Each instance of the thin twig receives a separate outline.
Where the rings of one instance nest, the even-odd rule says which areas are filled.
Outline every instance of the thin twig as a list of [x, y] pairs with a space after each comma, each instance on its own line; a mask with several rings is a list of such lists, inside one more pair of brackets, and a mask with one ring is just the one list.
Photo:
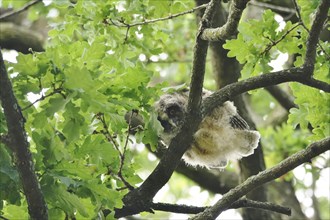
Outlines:
[[33, 102], [23, 108], [22, 107], [22, 111], [23, 111], [29, 108], [38, 102], [43, 100], [56, 94], [61, 94], [63, 98], [67, 97], [61, 92], [63, 91], [62, 88], [58, 88], [56, 89], [52, 92], [47, 95], [43, 95], [42, 93], [42, 96]]
[[249, 5], [253, 5], [258, 7], [271, 9], [277, 11], [286, 13], [290, 14], [294, 14], [296, 11], [294, 9], [286, 7], [279, 6], [267, 3], [261, 2], [260, 2], [253, 0], [248, 3]]
[[[119, 154], [120, 163], [120, 167], [116, 175], [117, 175], [120, 180], [124, 183], [125, 187], [119, 188], [116, 190], [122, 190], [128, 188], [129, 190], [133, 190], [134, 188], [133, 186], [128, 183], [125, 179], [122, 174], [122, 170], [124, 163], [125, 158], [125, 154], [127, 147], [129, 135], [130, 134], [127, 135], [125, 145], [122, 153], [120, 150], [118, 144], [110, 133], [106, 122], [105, 117], [103, 113], [98, 113], [96, 116], [96, 118], [100, 120], [102, 124], [103, 128], [104, 129], [100, 132], [107, 138], [108, 141], [112, 143]], [[108, 173], [114, 173], [113, 171], [108, 168]], [[130, 129], [130, 123], [129, 125], [129, 129]], [[99, 133], [95, 131], [94, 133]], [[129, 133], [129, 131], [128, 129], [128, 133]]]
[[279, 43], [291, 32], [299, 26], [303, 24], [300, 22], [298, 23], [285, 32], [278, 40], [274, 41], [271, 39], [267, 37], [266, 38], [271, 41], [271, 43], [267, 45], [267, 46], [263, 52], [261, 54], [263, 55], [270, 51], [271, 48], [275, 46]]
[[307, 28], [304, 24], [302, 20], [301, 13], [300, 14], [300, 9], [296, 1], [297, 0], [292, 0], [293, 4], [294, 5], [297, 16], [300, 22], [302, 22], [303, 26], [306, 28]]
[[127, 149], [129, 138], [129, 136], [131, 128], [131, 120], [134, 112], [132, 111], [130, 116], [129, 119], [128, 124], [128, 128], [125, 143], [124, 147], [123, 152], [120, 156], [120, 166], [117, 174], [118, 176], [129, 190], [133, 190], [134, 188], [133, 186], [126, 181], [122, 174], [122, 170], [124, 165], [125, 158], [125, 154]]
[[[295, 8], [298, 19], [302, 26], [309, 34], [310, 36], [310, 31], [308, 27], [307, 27], [303, 21], [301, 16], [300, 9], [296, 1], [297, 0], [292, 0], [293, 3]], [[321, 49], [324, 54], [326, 55], [328, 60], [330, 59], [330, 55], [327, 52], [319, 42], [318, 40], [317, 44]]]
[[103, 130], [101, 131], [103, 135], [107, 138], [107, 140], [113, 144], [115, 148], [115, 149], [119, 152], [120, 158], [122, 154], [117, 143], [114, 139], [112, 135], [110, 133], [108, 129], [107, 123], [106, 122], [105, 117], [103, 113], [98, 113], [96, 116], [101, 122], [103, 126]]
[[28, 3], [21, 8], [15, 11], [11, 11], [0, 16], [0, 21], [4, 20], [5, 19], [18, 14], [26, 10], [32, 6], [40, 2], [42, 2], [42, 0], [36, 0], [32, 1]]
[[[146, 20], [142, 22], [138, 22], [130, 24], [126, 23], [122, 20], [119, 20], [115, 21], [110, 18], [109, 20], [111, 24], [117, 27], [122, 27], [126, 28], [126, 32], [124, 40], [124, 43], [126, 43], [128, 38], [129, 31], [131, 27], [139, 26], [157, 22], [162, 21], [168, 20], [187, 14], [192, 13], [198, 10], [205, 8], [208, 4], [203, 4], [187, 11], [186, 11], [171, 15], [161, 18]], [[109, 24], [109, 23], [105, 18], [104, 23]]]
[[201, 5], [186, 11], [171, 15], [162, 18], [150, 19], [152, 20], [147, 20], [140, 22], [138, 22], [130, 24], [126, 23], [123, 21], [116, 21], [119, 23], [114, 22], [111, 18], [110, 21], [114, 26], [120, 27], [123, 27], [128, 28], [136, 26], [145, 25], [156, 22], [168, 20], [184, 15], [191, 13], [193, 13], [196, 11], [207, 7], [208, 4], [204, 4], [202, 5]]

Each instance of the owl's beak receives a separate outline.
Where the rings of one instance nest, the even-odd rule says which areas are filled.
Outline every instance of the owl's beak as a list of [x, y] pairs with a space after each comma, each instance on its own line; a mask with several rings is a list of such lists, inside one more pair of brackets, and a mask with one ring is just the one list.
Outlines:
[[160, 122], [163, 128], [164, 128], [164, 132], [169, 132], [175, 128], [178, 127], [179, 121], [178, 119], [174, 118], [168, 118], [167, 114], [165, 117], [158, 116], [158, 118], [157, 118]]
[[169, 121], [169, 122], [173, 127], [177, 127], [179, 124], [179, 119], [177, 118], [171, 118]]

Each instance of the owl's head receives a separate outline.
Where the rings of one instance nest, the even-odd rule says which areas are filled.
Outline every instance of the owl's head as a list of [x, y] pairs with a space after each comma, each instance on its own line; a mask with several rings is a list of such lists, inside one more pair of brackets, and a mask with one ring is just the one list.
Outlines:
[[172, 94], [166, 94], [160, 97], [159, 101], [155, 102], [155, 109], [158, 114], [158, 119], [164, 129], [163, 134], [162, 132], [161, 137], [166, 144], [177, 134], [183, 123], [184, 117], [186, 113], [187, 105], [187, 97], [185, 93], [174, 93]]

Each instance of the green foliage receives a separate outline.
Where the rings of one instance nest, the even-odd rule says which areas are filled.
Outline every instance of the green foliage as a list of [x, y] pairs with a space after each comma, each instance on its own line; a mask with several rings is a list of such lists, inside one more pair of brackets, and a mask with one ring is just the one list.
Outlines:
[[[29, 19], [32, 21], [42, 15], [46, 15], [52, 10], [56, 10], [60, 15], [56, 17], [47, 17], [48, 21], [53, 23], [53, 28], [49, 32], [49, 38], [45, 52], [25, 55], [19, 54], [16, 64], [12, 63], [7, 64], [10, 74], [14, 74], [12, 80], [14, 91], [27, 121], [25, 127], [29, 137], [37, 174], [47, 202], [51, 219], [63, 219], [67, 216], [78, 218], [94, 218], [105, 209], [113, 210], [122, 206], [122, 197], [128, 190], [116, 190], [126, 186], [117, 174], [121, 172], [126, 181], [134, 186], [143, 180], [135, 173], [139, 167], [135, 162], [132, 150], [136, 140], [148, 144], [155, 149], [161, 127], [156, 116], [152, 111], [152, 105], [161, 93], [160, 89], [166, 84], [159, 84], [151, 86], [156, 66], [151, 67], [139, 59], [140, 54], [144, 54], [147, 58], [165, 53], [173, 59], [179, 58], [178, 49], [190, 51], [192, 36], [190, 32], [194, 16], [188, 15], [188, 19], [181, 23], [170, 20], [152, 25], [135, 26], [128, 29], [113, 25], [111, 21], [117, 24], [134, 23], [150, 19], [163, 17], [192, 8], [192, 3], [177, 1], [128, 1], [54, 1], [45, 7], [42, 2], [29, 10]], [[12, 211], [26, 217], [26, 205], [22, 206], [24, 199], [19, 192], [21, 190], [17, 172], [14, 168], [10, 153], [1, 145], [1, 175], [0, 188], [9, 193], [1, 193], [1, 200], [6, 202], [0, 204], [5, 217], [14, 218]], [[126, 142], [128, 126], [124, 118], [125, 113], [136, 108], [144, 119], [145, 129], [138, 132], [137, 138]], [[4, 1], [2, 6], [12, 6], [17, 9], [28, 1]], [[178, 30], [186, 30], [191, 35], [179, 35], [187, 40], [173, 41], [176, 37], [173, 33]], [[124, 165], [121, 169], [121, 155], [126, 149]], [[6, 133], [6, 126], [1, 119], [1, 133]], [[36, 105], [30, 105], [35, 99]], [[34, 13], [40, 8], [39, 14]], [[35, 97], [31, 101], [31, 94]], [[2, 110], [0, 116], [4, 118]]]
[[[330, 135], [330, 114], [329, 110], [330, 102], [330, 95], [322, 91], [304, 86], [296, 83], [291, 83], [290, 86], [292, 90], [295, 97], [296, 97], [295, 102], [299, 107], [299, 109], [291, 109], [288, 122], [295, 127], [299, 124], [302, 128], [306, 128], [309, 123], [312, 127], [313, 135], [310, 140], [318, 140], [326, 137]], [[325, 56], [317, 56], [316, 61], [314, 73], [314, 77], [320, 80], [330, 83], [330, 64]], [[326, 42], [322, 43], [322, 47], [323, 45], [327, 53], [330, 53], [329, 45], [330, 44]], [[296, 60], [295, 65], [299, 67], [302, 63], [302, 56]]]
[[238, 28], [239, 32], [237, 39], [227, 40], [223, 47], [229, 50], [228, 55], [230, 57], [235, 57], [244, 66], [241, 72], [242, 78], [246, 78], [269, 72], [273, 69], [269, 64], [269, 62], [277, 58], [279, 52], [292, 54], [295, 53], [299, 53], [299, 46], [302, 42], [297, 38], [298, 34], [298, 30], [289, 20], [285, 25], [283, 29], [279, 27], [279, 23], [275, 19], [275, 13], [267, 9], [260, 20], [250, 20], [240, 23]]
[[274, 127], [269, 127], [265, 129], [260, 129], [262, 140], [263, 147], [265, 148], [265, 159], [267, 167], [272, 167], [280, 162], [284, 159], [300, 150], [304, 149], [308, 144], [308, 140], [304, 138], [303, 139], [300, 137], [307, 137], [311, 135], [307, 130], [293, 130], [291, 125], [285, 124], [281, 124], [283, 125], [273, 128]]
[[[293, 24], [289, 21], [285, 23], [284, 29], [279, 29], [279, 25], [274, 18], [275, 14], [267, 9], [260, 20], [250, 20], [240, 23], [239, 28], [239, 33], [237, 39], [227, 40], [224, 48], [229, 50], [228, 57], [235, 57], [242, 64], [244, 64], [241, 74], [242, 74], [242, 79], [269, 72], [273, 69], [269, 66], [269, 62], [275, 59], [279, 53], [297, 54], [297, 58], [294, 64], [297, 67], [302, 65], [306, 50], [305, 42], [307, 41], [308, 32], [298, 24]], [[313, 128], [313, 136], [310, 137], [311, 140], [318, 140], [330, 135], [330, 125], [329, 127], [330, 118], [329, 108], [330, 104], [330, 98], [329, 94], [317, 90], [297, 83], [292, 83], [290, 86], [295, 97], [295, 102], [300, 109], [290, 109], [289, 123], [295, 128], [299, 124], [304, 130], [310, 124]], [[316, 78], [329, 83], [330, 82], [329, 63], [321, 48], [318, 46], [314, 76]], [[319, 0], [311, 1], [303, 1], [299, 1], [302, 12], [303, 21], [307, 25], [312, 24], [308, 18], [316, 8], [319, 3]], [[326, 53], [329, 54], [329, 42], [319, 42]]]
[[300, 11], [304, 24], [306, 24], [308, 28], [310, 28], [313, 18], [313, 17], [315, 14], [315, 10], [320, 3], [320, 0], [297, 0], [298, 6], [299, 4]]
[[19, 187], [20, 183], [18, 173], [15, 168], [12, 164], [11, 157], [10, 153], [8, 152], [3, 144], [0, 144], [0, 177], [1, 175], [0, 182], [0, 188], [1, 192], [0, 197], [1, 201], [0, 206], [1, 210], [4, 206], [3, 201], [7, 201], [12, 204], [19, 205], [20, 203], [21, 196], [19, 192]]
[[[144, 25], [132, 25], [128, 30], [125, 24], [133, 24], [163, 17], [190, 9], [194, 6], [194, 1], [166, 1], [146, 0], [106, 1], [62, 0], [52, 2], [48, 5], [40, 3], [29, 9], [28, 18], [31, 22], [41, 16], [45, 16], [52, 29], [48, 32], [49, 38], [44, 52], [17, 56], [17, 63], [6, 63], [13, 85], [13, 89], [27, 121], [25, 125], [35, 165], [36, 172], [48, 205], [50, 219], [63, 219], [68, 218], [85, 219], [104, 218], [102, 210], [113, 211], [107, 218], [113, 218], [114, 208], [122, 207], [122, 198], [127, 192], [124, 181], [118, 176], [119, 171], [127, 182], [136, 187], [156, 163], [147, 159], [149, 155], [146, 150], [137, 150], [140, 143], [148, 145], [155, 151], [157, 145], [158, 135], [162, 128], [152, 108], [153, 104], [162, 93], [162, 88], [179, 84], [187, 85], [191, 69], [193, 44], [197, 28], [194, 14], [188, 14], [182, 17]], [[229, 50], [228, 57], [235, 57], [243, 66], [242, 79], [272, 71], [269, 62], [277, 58], [279, 53], [297, 54], [296, 66], [300, 66], [303, 61], [306, 48], [305, 44], [308, 33], [300, 26], [287, 21], [281, 29], [272, 12], [267, 9], [260, 20], [249, 20], [240, 23], [238, 38], [227, 41], [224, 47]], [[294, 83], [290, 85], [299, 109], [290, 109], [289, 124], [262, 130], [263, 143], [266, 147], [268, 165], [272, 165], [307, 145], [309, 140], [317, 140], [329, 135], [329, 94]], [[1, 195], [0, 214], [8, 219], [28, 218], [27, 207], [11, 152], [1, 144], [0, 149], [0, 185]], [[129, 126], [123, 116], [134, 108], [143, 118], [145, 125], [143, 130], [138, 130], [134, 138], [128, 135]], [[189, 187], [195, 184], [176, 174], [175, 181], [169, 182], [175, 199], [187, 197]], [[251, 97], [258, 114], [267, 114], [270, 110], [269, 103], [275, 101], [263, 91]], [[314, 73], [316, 78], [329, 82], [329, 63], [318, 48], [317, 64]], [[298, 0], [305, 25], [311, 26], [309, 16], [315, 9], [319, 1]], [[2, 7], [20, 8], [29, 1], [2, 0]], [[7, 131], [3, 111], [0, 111], [0, 133], [4, 135]], [[214, 87], [214, 80], [210, 76], [211, 71], [208, 65], [207, 86]], [[325, 42], [320, 42], [323, 48], [330, 54], [329, 44]], [[313, 128], [313, 135], [305, 131], [309, 123]], [[47, 16], [52, 9], [58, 12], [59, 16]], [[293, 130], [298, 124], [302, 130]], [[300, 138], [309, 134], [308, 140]], [[169, 200], [174, 203], [172, 194]], [[170, 82], [158, 83], [169, 79]], [[169, 215], [161, 214], [164, 219]], [[124, 153], [125, 160], [121, 168]], [[181, 85], [173, 89], [181, 89]]]
[[5, 8], [19, 8], [23, 6], [30, 1], [26, 0], [17, 1], [9, 0], [2, 0], [1, 2], [1, 6]]

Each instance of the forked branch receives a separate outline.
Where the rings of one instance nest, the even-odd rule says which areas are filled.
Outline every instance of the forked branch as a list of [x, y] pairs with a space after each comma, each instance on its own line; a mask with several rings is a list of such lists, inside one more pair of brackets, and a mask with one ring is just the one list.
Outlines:
[[238, 186], [231, 190], [222, 197], [215, 205], [210, 208], [206, 209], [204, 212], [197, 215], [191, 219], [198, 220], [208, 220], [214, 219], [218, 216], [229, 207], [232, 203], [236, 201], [249, 192], [253, 189], [277, 178], [292, 170], [303, 163], [310, 162], [312, 158], [313, 158], [329, 150], [330, 150], [330, 137], [314, 143], [307, 147], [307, 148], [296, 153], [284, 160], [275, 166], [271, 168], [259, 173], [258, 175], [249, 177], [248, 179]]

